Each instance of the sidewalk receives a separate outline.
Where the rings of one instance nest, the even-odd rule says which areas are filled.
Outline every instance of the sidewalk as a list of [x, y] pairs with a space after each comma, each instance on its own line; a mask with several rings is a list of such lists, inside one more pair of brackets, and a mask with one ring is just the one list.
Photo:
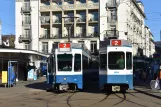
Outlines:
[[152, 96], [155, 96], [161, 98], [161, 90], [153, 89], [152, 90], [150, 85], [151, 79], [148, 79], [146, 82], [146, 83], [138, 79], [136, 81], [135, 79], [134, 86], [134, 90], [139, 92], [145, 94]]

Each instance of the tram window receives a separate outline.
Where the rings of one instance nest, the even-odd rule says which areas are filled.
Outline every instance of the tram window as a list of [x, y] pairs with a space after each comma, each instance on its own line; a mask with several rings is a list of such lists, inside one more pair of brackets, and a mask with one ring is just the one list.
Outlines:
[[107, 54], [100, 54], [100, 69], [107, 69]]
[[72, 71], [72, 58], [73, 58], [72, 54], [61, 54], [57, 55], [58, 60], [57, 58], [58, 64], [58, 71]]
[[126, 55], [126, 69], [132, 69], [132, 53], [131, 52], [127, 52]]
[[75, 54], [74, 63], [74, 71], [76, 72], [80, 72], [81, 70], [81, 54]]
[[85, 56], [83, 56], [83, 70], [89, 69], [88, 68], [89, 65], [88, 64], [88, 58]]
[[125, 68], [125, 56], [124, 52], [109, 52], [108, 55], [108, 68], [113, 70], [116, 69], [121, 70]]

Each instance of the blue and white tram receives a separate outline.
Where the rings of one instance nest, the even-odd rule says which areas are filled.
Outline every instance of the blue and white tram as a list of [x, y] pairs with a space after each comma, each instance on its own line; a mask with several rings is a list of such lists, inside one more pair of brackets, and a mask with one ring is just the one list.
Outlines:
[[[91, 59], [91, 55], [87, 48], [83, 45], [79, 43], [59, 43], [58, 46], [59, 47], [55, 49], [55, 54], [54, 52], [55, 58], [55, 84], [54, 86], [55, 90], [72, 90], [83, 89], [84, 87], [85, 75], [83, 74], [87, 73], [85, 74], [89, 73], [88, 71], [90, 64], [89, 64]], [[47, 80], [50, 81], [52, 80]], [[54, 82], [54, 79], [53, 80]]]
[[133, 57], [132, 55], [133, 51], [132, 46], [128, 41], [124, 40], [110, 39], [112, 40], [100, 41], [100, 52], [99, 50], [100, 58], [99, 76], [99, 85], [101, 90], [124, 91], [128, 89], [133, 89], [133, 66], [132, 68]]

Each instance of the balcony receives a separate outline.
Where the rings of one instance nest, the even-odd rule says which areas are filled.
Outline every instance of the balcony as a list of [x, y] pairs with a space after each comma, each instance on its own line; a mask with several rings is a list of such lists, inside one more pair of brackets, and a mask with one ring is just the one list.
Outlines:
[[119, 37], [119, 33], [118, 30], [107, 30], [106, 33], [106, 38], [118, 38]]
[[77, 9], [84, 9], [88, 6], [87, 5], [86, 3], [80, 3], [75, 5]]
[[23, 6], [25, 7], [21, 7], [21, 12], [26, 13], [24, 12], [28, 13], [26, 12], [31, 12], [31, 7], [29, 6]]
[[41, 0], [40, 9], [40, 11], [49, 11], [50, 9], [50, 2], [46, 0]]
[[53, 18], [53, 23], [56, 24], [61, 24], [62, 22], [62, 14], [60, 13], [53, 13], [52, 20]]
[[94, 9], [99, 9], [99, 3], [95, 2], [97, 3], [88, 3], [88, 4], [87, 8]]
[[70, 19], [65, 19], [64, 23], [66, 24], [70, 24], [74, 23], [74, 19], [72, 19], [68, 18]]
[[111, 9], [116, 8], [117, 7], [116, 2], [116, 0], [108, 0], [106, 4], [106, 8]]
[[77, 23], [85, 23], [86, 22], [86, 18], [79, 18], [78, 20], [77, 18]]
[[62, 22], [62, 20], [58, 19], [52, 21], [54, 22], [52, 23], [57, 24], [61, 24]]
[[87, 38], [99, 37], [98, 33], [88, 33]]
[[90, 18], [89, 20], [90, 24], [92, 22], [98, 22], [98, 18]]
[[63, 4], [63, 9], [66, 10], [74, 9], [74, 4], [65, 4], [64, 6]]
[[19, 43], [26, 42], [31, 42], [31, 35], [23, 34], [25, 35], [20, 35], [19, 39]]
[[50, 23], [50, 16], [41, 16], [40, 18], [42, 26], [43, 25], [49, 25]]
[[40, 38], [38, 39], [50, 39], [50, 34], [44, 34], [40, 35]]
[[31, 20], [27, 20], [29, 21], [22, 21], [22, 25], [24, 26], [31, 25]]
[[61, 33], [59, 34], [52, 34], [51, 39], [61, 39], [62, 37]]
[[85, 38], [86, 37], [86, 33], [79, 33], [81, 34], [77, 34], [72, 38]]
[[24, 49], [29, 50], [31, 50], [30, 44], [25, 44], [24, 47]]

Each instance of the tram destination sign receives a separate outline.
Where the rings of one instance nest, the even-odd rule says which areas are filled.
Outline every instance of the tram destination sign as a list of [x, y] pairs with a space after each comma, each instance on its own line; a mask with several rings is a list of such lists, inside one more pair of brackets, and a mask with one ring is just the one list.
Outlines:
[[59, 43], [58, 48], [60, 52], [67, 52], [71, 51], [71, 44], [69, 43]]
[[121, 40], [111, 40], [111, 46], [121, 46], [122, 45]]

